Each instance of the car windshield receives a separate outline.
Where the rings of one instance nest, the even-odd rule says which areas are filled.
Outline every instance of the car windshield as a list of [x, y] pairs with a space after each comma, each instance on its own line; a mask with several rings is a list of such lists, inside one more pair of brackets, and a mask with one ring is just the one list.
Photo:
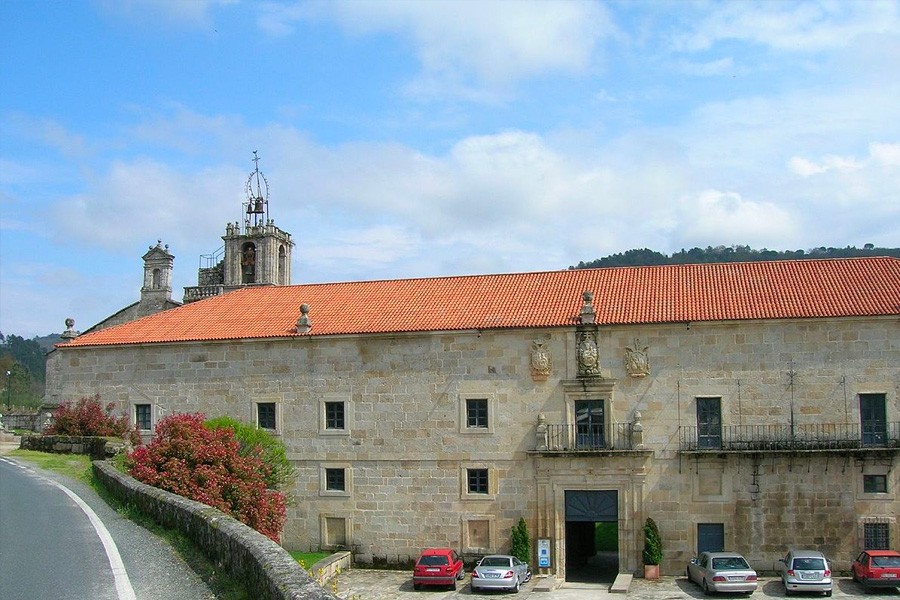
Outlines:
[[722, 558], [714, 558], [712, 562], [712, 568], [715, 570], [741, 570], [750, 568], [747, 562], [742, 557], [724, 557]]
[[420, 558], [419, 564], [425, 566], [443, 566], [448, 564], [448, 560], [446, 556], [436, 555], [425, 555]]
[[481, 561], [480, 566], [485, 567], [510, 567], [510, 562], [508, 558], [498, 557], [486, 557]]
[[794, 558], [793, 567], [796, 570], [825, 570], [825, 561], [821, 558]]
[[885, 568], [886, 567], [900, 567], [900, 557], [894, 556], [872, 556], [872, 566]]

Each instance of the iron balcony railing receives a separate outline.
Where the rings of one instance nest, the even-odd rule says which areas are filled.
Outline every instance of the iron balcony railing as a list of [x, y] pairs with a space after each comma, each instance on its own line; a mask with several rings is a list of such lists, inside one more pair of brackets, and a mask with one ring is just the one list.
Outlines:
[[850, 424], [819, 424], [785, 425], [745, 425], [713, 427], [684, 426], [680, 428], [680, 451], [795, 451], [900, 448], [900, 422], [883, 422], [870, 425]]
[[616, 450], [632, 450], [632, 423], [622, 423], [611, 425], [608, 436], [601, 425], [547, 424], [546, 441], [547, 450], [553, 452], [582, 452]]

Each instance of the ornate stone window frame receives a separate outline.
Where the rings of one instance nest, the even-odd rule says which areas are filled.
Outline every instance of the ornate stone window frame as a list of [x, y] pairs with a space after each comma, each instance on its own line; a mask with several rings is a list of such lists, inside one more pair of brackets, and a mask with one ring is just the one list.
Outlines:
[[[490, 435], [495, 433], [495, 427], [497, 415], [496, 404], [496, 396], [492, 393], [461, 393], [458, 398], [459, 410], [459, 429], [460, 433], [471, 435]], [[468, 427], [468, 402], [471, 400], [487, 400], [487, 427]]]
[[[460, 466], [460, 496], [462, 500], [481, 501], [492, 501], [496, 499], [498, 491], [498, 476], [496, 471], [490, 464], [484, 463], [465, 463]], [[487, 470], [488, 484], [488, 493], [474, 493], [469, 491], [469, 471], [475, 469]]]
[[[352, 404], [346, 396], [337, 394], [327, 394], [319, 399], [319, 421], [318, 432], [320, 436], [350, 436], [353, 424], [353, 415]], [[326, 408], [328, 403], [342, 403], [344, 407], [344, 429], [328, 428], [326, 420]]]
[[[320, 463], [319, 468], [319, 496], [326, 497], [352, 497], [353, 488], [352, 467], [350, 463]], [[327, 489], [327, 469], [340, 469], [344, 471], [344, 490], [331, 490]]]
[[[565, 423], [574, 428], [575, 422], [575, 401], [603, 401], [604, 419], [603, 427], [604, 431], [604, 438], [608, 443], [614, 440], [613, 421], [613, 395], [616, 379], [598, 377], [587, 379], [566, 380], [562, 382], [565, 400]], [[571, 443], [575, 440], [566, 440]]]

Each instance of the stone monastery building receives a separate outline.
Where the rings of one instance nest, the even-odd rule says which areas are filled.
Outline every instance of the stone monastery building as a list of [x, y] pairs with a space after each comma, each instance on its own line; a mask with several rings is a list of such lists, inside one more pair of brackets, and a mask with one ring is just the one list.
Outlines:
[[[50, 353], [47, 370], [47, 401], [60, 402], [97, 394], [131, 416], [149, 438], [157, 420], [176, 411], [227, 414], [272, 430], [282, 438], [299, 473], [282, 543], [290, 549], [349, 548], [359, 563], [402, 562], [414, 558], [424, 546], [451, 546], [469, 557], [509, 550], [511, 528], [523, 517], [533, 542], [535, 571], [572, 579], [597, 573], [597, 530], [613, 541], [611, 569], [627, 573], [641, 570], [642, 526], [648, 516], [658, 523], [664, 547], [662, 573], [677, 574], [698, 551], [722, 548], [741, 552], [759, 569], [771, 569], [790, 546], [821, 550], [844, 570], [861, 548], [900, 546], [900, 259], [872, 258], [614, 268], [361, 282], [290, 285], [290, 236], [273, 225], [255, 196], [247, 201], [247, 222], [227, 225], [222, 263], [201, 271], [200, 286], [186, 290], [184, 305], [70, 338]], [[171, 279], [171, 260], [148, 283], [164, 288]]]

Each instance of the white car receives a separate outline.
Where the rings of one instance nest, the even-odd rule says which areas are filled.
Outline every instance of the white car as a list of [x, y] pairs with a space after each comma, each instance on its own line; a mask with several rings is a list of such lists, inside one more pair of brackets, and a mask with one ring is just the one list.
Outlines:
[[758, 575], [741, 554], [726, 552], [703, 552], [689, 563], [686, 570], [688, 580], [697, 583], [706, 595], [715, 592], [737, 592], [751, 594], [758, 588]]
[[513, 556], [505, 555], [489, 555], [482, 558], [471, 573], [471, 588], [473, 592], [491, 589], [503, 589], [518, 592], [522, 584], [527, 582], [531, 579], [532, 575], [529, 565]]

